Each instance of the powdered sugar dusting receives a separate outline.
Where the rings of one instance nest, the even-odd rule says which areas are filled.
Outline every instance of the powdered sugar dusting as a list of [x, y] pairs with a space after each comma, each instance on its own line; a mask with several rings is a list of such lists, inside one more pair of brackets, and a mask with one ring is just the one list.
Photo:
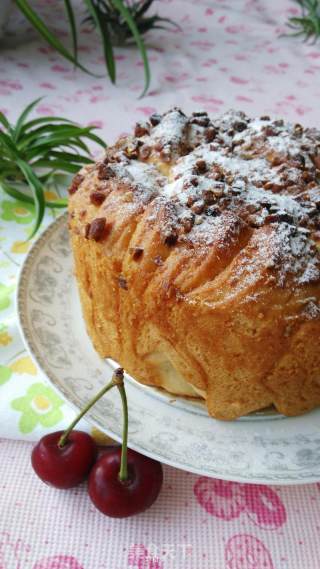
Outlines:
[[[315, 246], [315, 236], [320, 227], [320, 201], [318, 152], [320, 137], [317, 131], [305, 130], [299, 125], [289, 125], [280, 120], [273, 121], [267, 117], [251, 120], [240, 112], [230, 111], [214, 121], [201, 111], [188, 117], [177, 108], [162, 115], [154, 115], [148, 123], [137, 125], [135, 131], [136, 136], [126, 139], [122, 148], [117, 147], [110, 166], [117, 177], [125, 181], [132, 191], [134, 201], [144, 206], [155, 200], [150, 220], [161, 214], [161, 229], [167, 244], [186, 243], [227, 248], [244, 231], [251, 231], [257, 247], [257, 254], [248, 260], [246, 272], [254, 271], [257, 259], [276, 276], [278, 285], [283, 286], [290, 282], [302, 285], [313, 283], [320, 279], [319, 256]], [[268, 243], [263, 229], [268, 225]]]

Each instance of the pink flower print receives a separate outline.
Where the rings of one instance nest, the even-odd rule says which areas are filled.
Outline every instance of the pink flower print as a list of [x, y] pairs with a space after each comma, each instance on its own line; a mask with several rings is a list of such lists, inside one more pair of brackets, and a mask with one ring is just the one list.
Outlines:
[[70, 69], [66, 67], [59, 64], [56, 64], [51, 67], [51, 70], [56, 73], [67, 73], [71, 70]]
[[250, 98], [242, 95], [237, 95], [236, 98], [237, 101], [242, 102], [252, 103], [254, 101]]
[[140, 560], [141, 559], [147, 556], [148, 552], [146, 548], [143, 544], [135, 544], [130, 547], [130, 549], [128, 557], [128, 562], [129, 566], [137, 566]]
[[275, 491], [268, 486], [260, 485], [243, 485], [243, 489], [246, 505], [245, 509], [248, 516], [253, 523], [264, 529], [276, 529], [282, 526], [286, 521], [286, 510], [281, 500]]
[[93, 120], [88, 123], [88, 126], [93, 126], [97, 128], [103, 128], [104, 124], [103, 121], [99, 120]]
[[61, 555], [57, 555], [52, 557], [46, 558], [36, 563], [33, 567], [33, 569], [84, 569], [84, 567], [72, 556]]
[[12, 539], [8, 532], [2, 532], [0, 535], [0, 569], [24, 569], [25, 565], [25, 560], [30, 550], [30, 547], [24, 543], [23, 543], [21, 539], [16, 540]]
[[136, 111], [141, 113], [148, 117], [154, 113], [156, 112], [156, 108], [149, 106], [142, 106], [144, 107], [140, 107], [136, 108]]
[[44, 83], [40, 83], [39, 86], [40, 87], [45, 89], [54, 90], [56, 89], [55, 85], [51, 84], [53, 83], [47, 82], [42, 82]]
[[208, 51], [209, 50], [215, 46], [215, 43], [208, 41], [202, 40], [204, 41], [199, 40], [195, 40], [195, 41], [190, 42], [190, 45], [197, 47], [200, 49], [204, 51]]
[[235, 84], [243, 85], [248, 83], [249, 81], [241, 77], [235, 76], [231, 76], [230, 79], [231, 82]]
[[64, 107], [60, 105], [51, 105], [41, 104], [36, 107], [36, 110], [37, 114], [42, 115], [56, 115], [57, 112], [62, 112], [64, 111]]
[[210, 97], [205, 95], [196, 95], [198, 96], [194, 96], [191, 98], [194, 102], [199, 103], [208, 106], [211, 104], [212, 105], [222, 105], [223, 103], [224, 102], [220, 99], [214, 97]]
[[308, 107], [301, 105], [297, 107], [296, 106], [295, 110], [297, 114], [297, 115], [302, 116], [306, 114], [306, 113], [311, 111], [312, 110], [311, 107]]
[[230, 34], [237, 34], [241, 33], [248, 32], [248, 30], [245, 26], [241, 25], [230, 25], [225, 28], [225, 31]]
[[194, 493], [199, 504], [209, 514], [227, 521], [238, 517], [245, 507], [245, 504], [242, 489], [242, 485], [217, 479], [213, 479], [205, 477], [200, 477], [196, 482], [194, 486]]
[[313, 59], [319, 59], [320, 57], [320, 53], [318, 52], [311, 52], [307, 54], [307, 56]]
[[14, 91], [19, 91], [23, 89], [23, 88], [20, 82], [19, 81], [1, 80], [0, 81], [0, 86], [11, 90]]
[[137, 569], [163, 569], [163, 564], [161, 560], [157, 557], [150, 554], [147, 548], [142, 544], [135, 544], [130, 547], [128, 558], [128, 565]]
[[225, 557], [226, 569], [275, 569], [271, 556], [265, 545], [260, 540], [253, 536], [245, 534], [237, 534], [230, 538], [225, 547]]

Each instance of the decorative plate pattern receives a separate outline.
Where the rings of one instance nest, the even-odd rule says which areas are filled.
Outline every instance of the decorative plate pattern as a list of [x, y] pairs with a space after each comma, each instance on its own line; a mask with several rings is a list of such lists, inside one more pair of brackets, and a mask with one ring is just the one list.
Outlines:
[[[218, 421], [209, 417], [201, 404], [176, 399], [141, 385], [127, 376], [127, 389], [129, 405], [129, 446], [160, 461], [185, 470], [213, 477], [240, 482], [288, 484], [315, 482], [320, 480], [320, 409], [301, 417], [285, 418], [275, 415], [249, 416], [242, 420], [231, 422]], [[20, 274], [17, 301], [21, 330], [31, 355], [59, 393], [76, 408], [81, 408], [111, 378], [114, 362], [101, 360], [94, 350], [86, 332], [79, 301], [76, 282], [73, 273], [73, 262], [68, 239], [66, 215], [62, 215], [41, 236], [32, 248], [26, 259]], [[117, 390], [113, 390], [89, 412], [87, 417], [93, 424], [116, 440], [121, 440], [122, 420], [121, 404]]]

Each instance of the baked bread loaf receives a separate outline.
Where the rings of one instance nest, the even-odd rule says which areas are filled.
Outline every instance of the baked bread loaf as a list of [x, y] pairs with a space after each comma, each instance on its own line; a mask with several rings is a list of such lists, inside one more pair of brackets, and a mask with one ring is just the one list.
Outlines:
[[137, 124], [132, 136], [123, 137], [94, 164], [86, 167], [75, 177], [70, 189], [69, 224], [77, 277], [87, 330], [100, 357], [112, 357], [140, 382], [160, 387], [174, 394], [204, 398], [211, 416], [222, 419], [232, 419], [273, 404], [279, 412], [288, 415], [302, 414], [320, 404], [320, 261], [319, 248], [320, 226], [320, 131], [264, 117], [253, 120], [241, 112], [229, 112], [212, 121], [204, 111], [187, 116], [178, 108], [161, 115], [153, 114], [147, 122]]

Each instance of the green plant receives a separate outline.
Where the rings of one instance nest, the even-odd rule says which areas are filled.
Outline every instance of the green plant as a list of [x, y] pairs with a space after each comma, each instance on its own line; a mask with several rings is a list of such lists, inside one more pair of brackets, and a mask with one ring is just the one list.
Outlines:
[[[142, 35], [153, 28], [164, 27], [164, 24], [173, 23], [157, 15], [147, 16], [147, 12], [154, 0], [82, 0], [88, 14], [88, 18], [93, 24], [101, 38], [107, 72], [112, 82], [116, 83], [116, 65], [113, 48], [113, 44], [123, 44], [129, 37], [134, 39], [143, 60], [145, 81], [142, 97], [147, 91], [150, 84], [150, 70], [148, 58]], [[38, 33], [63, 57], [85, 72], [92, 74], [78, 59], [78, 32], [74, 6], [72, 0], [63, 0], [64, 6], [72, 40], [72, 50], [70, 51], [48, 27], [44, 21], [30, 4], [29, 0], [14, 0], [17, 6]]]
[[[108, 32], [113, 44], [121, 46], [126, 45], [132, 38], [132, 34], [127, 22], [115, 7], [112, 0], [95, 0], [98, 13], [104, 27]], [[167, 29], [174, 28], [179, 29], [178, 25], [170, 19], [159, 16], [158, 14], [148, 15], [147, 12], [155, 0], [132, 0], [127, 6], [136, 24], [138, 31], [141, 36], [153, 29]], [[84, 21], [95, 25], [93, 18], [89, 15]]]
[[27, 106], [16, 121], [15, 125], [11, 125], [4, 114], [0, 112], [0, 173], [0, 188], [10, 196], [23, 202], [35, 205], [36, 219], [29, 239], [36, 233], [43, 219], [45, 207], [54, 208], [62, 208], [67, 206], [67, 199], [50, 201], [45, 199], [45, 186], [50, 178], [59, 172], [61, 173], [76, 174], [82, 165], [91, 163], [90, 152], [85, 140], [92, 141], [103, 147], [106, 146], [103, 140], [93, 133], [94, 127], [82, 127], [64, 118], [50, 116], [27, 120], [31, 112], [41, 99], [37, 99]]
[[296, 16], [289, 18], [288, 22], [288, 26], [294, 31], [288, 35], [297, 36], [303, 36], [307, 42], [310, 38], [316, 41], [320, 36], [320, 4], [319, 0], [296, 0], [302, 10], [301, 16]]

